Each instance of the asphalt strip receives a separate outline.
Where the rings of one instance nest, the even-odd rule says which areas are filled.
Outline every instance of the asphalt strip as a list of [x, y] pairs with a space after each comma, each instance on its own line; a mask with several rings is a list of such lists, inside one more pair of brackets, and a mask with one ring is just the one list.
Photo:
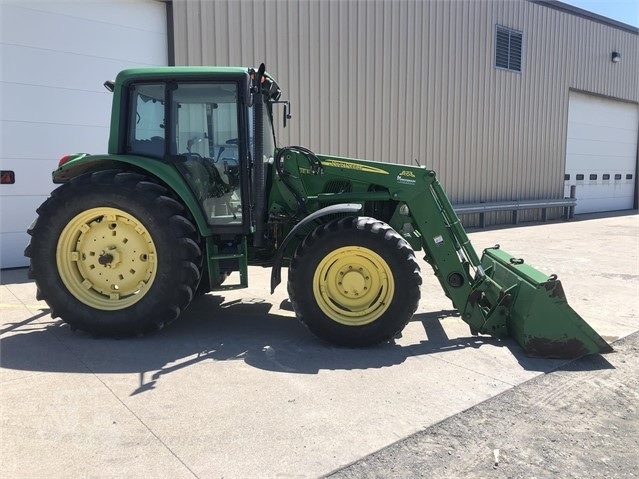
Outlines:
[[592, 355], [571, 362], [552, 372], [537, 377], [351, 464], [327, 475], [330, 479], [363, 478], [555, 478], [626, 478], [639, 477], [639, 331], [614, 343], [615, 352], [604, 355]]

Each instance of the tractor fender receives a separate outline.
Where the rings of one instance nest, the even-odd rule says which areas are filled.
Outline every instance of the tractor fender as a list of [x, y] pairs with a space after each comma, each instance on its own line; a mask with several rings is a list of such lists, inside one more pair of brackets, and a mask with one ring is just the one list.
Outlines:
[[134, 171], [138, 173], [145, 174], [157, 179], [173, 192], [182, 202], [193, 217], [201, 234], [206, 235], [209, 227], [198, 201], [186, 182], [174, 165], [169, 162], [135, 155], [94, 155], [81, 154], [71, 155], [70, 159], [58, 167], [52, 174], [52, 179], [55, 184], [65, 183], [76, 177], [86, 173], [112, 169], [118, 169]]
[[285, 252], [289, 244], [299, 230], [310, 223], [323, 217], [329, 215], [345, 213], [355, 213], [362, 209], [362, 204], [348, 203], [332, 205], [322, 208], [309, 215], [294, 226], [281, 243], [275, 256], [271, 274], [271, 295], [281, 282], [281, 264], [283, 260]]

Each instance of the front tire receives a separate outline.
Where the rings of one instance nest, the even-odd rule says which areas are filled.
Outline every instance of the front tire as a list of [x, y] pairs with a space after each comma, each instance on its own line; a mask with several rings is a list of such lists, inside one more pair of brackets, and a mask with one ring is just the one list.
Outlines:
[[35, 280], [40, 296], [50, 306], [52, 317], [60, 317], [72, 327], [100, 335], [119, 337], [145, 333], [161, 328], [178, 317], [191, 301], [200, 277], [201, 250], [196, 242], [196, 229], [186, 217], [182, 204], [170, 197], [167, 189], [142, 175], [128, 172], [102, 171], [77, 177], [53, 191], [50, 197], [38, 209], [38, 218], [28, 232], [32, 238], [24, 254], [31, 258], [29, 277]]
[[348, 217], [320, 226], [307, 236], [294, 253], [289, 269], [288, 290], [291, 301], [298, 318], [318, 337], [340, 346], [359, 347], [369, 346], [390, 340], [403, 329], [417, 308], [420, 297], [421, 275], [413, 250], [407, 242], [386, 223], [372, 218], [360, 217]]

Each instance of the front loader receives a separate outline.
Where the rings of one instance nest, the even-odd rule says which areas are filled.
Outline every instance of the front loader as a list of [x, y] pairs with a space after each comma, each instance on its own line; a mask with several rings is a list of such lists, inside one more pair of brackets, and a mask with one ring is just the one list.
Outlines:
[[322, 339], [341, 346], [369, 346], [391, 340], [404, 328], [418, 306], [422, 280], [415, 252], [422, 251], [445, 292], [474, 334], [514, 337], [530, 356], [568, 358], [611, 351], [611, 347], [568, 305], [559, 279], [545, 275], [497, 247], [487, 248], [479, 259], [434, 172], [425, 168], [320, 155], [300, 146], [276, 147], [273, 123], [274, 106], [284, 103], [284, 126], [289, 116], [278, 85], [261, 64], [260, 69], [227, 67], [164, 67], [125, 70], [105, 86], [114, 93], [108, 154], [101, 155], [77, 154], [63, 157], [53, 175], [53, 182], [61, 184], [37, 210], [38, 217], [29, 229], [31, 240], [24, 254], [31, 258], [30, 275], [36, 282], [39, 297], [49, 304], [53, 317], [59, 316], [73, 328], [115, 337], [151, 332], [175, 320], [198, 294], [247, 287], [249, 264], [271, 264], [271, 291], [279, 285], [281, 267], [288, 265], [288, 292], [297, 318]]

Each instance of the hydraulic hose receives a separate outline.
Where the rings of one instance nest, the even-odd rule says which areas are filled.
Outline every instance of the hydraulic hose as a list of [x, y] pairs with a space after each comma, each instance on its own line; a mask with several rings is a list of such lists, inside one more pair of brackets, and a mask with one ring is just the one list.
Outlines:
[[279, 150], [276, 156], [275, 161], [277, 175], [296, 200], [298, 206], [293, 216], [297, 216], [301, 213], [307, 213], [304, 199], [302, 197], [290, 182], [288, 178], [289, 174], [283, 170], [283, 161], [286, 153], [291, 152], [301, 154], [307, 158], [311, 166], [311, 170], [316, 174], [320, 174], [322, 170], [321, 160], [309, 149], [299, 146], [293, 146], [295, 145], [285, 147]]

